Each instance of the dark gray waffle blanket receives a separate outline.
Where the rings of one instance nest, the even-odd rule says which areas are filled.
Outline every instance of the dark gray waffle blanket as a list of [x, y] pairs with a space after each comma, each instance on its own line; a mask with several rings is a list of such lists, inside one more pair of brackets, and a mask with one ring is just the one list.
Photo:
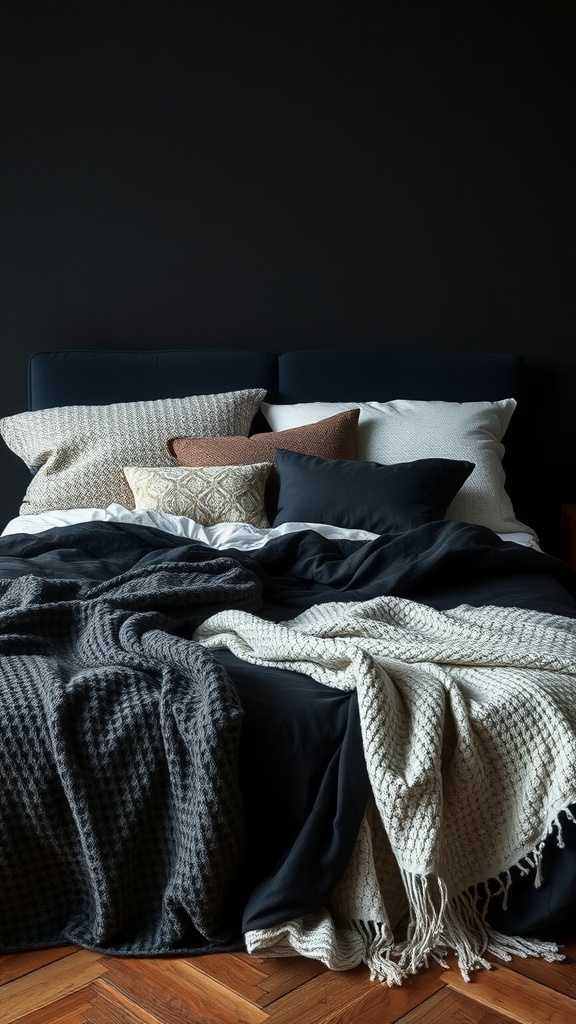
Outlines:
[[4, 952], [70, 943], [121, 955], [158, 955], [238, 946], [239, 925], [230, 909], [245, 837], [237, 768], [241, 707], [227, 673], [190, 638], [196, 623], [225, 606], [256, 610], [260, 604], [260, 584], [252, 573], [226, 557], [191, 564], [176, 562], [137, 568], [100, 583], [30, 577], [0, 581], [0, 949]]

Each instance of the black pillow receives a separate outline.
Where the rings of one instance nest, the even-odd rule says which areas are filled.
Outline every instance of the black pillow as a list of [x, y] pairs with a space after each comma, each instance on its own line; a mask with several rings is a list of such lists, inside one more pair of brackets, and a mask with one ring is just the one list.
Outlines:
[[366, 461], [330, 460], [300, 454], [284, 449], [277, 449], [274, 456], [280, 483], [277, 513], [273, 521], [273, 527], [291, 521], [320, 523], [383, 534], [402, 532], [432, 521], [444, 519], [447, 508], [474, 468], [472, 462], [435, 458], [431, 458], [389, 465]]

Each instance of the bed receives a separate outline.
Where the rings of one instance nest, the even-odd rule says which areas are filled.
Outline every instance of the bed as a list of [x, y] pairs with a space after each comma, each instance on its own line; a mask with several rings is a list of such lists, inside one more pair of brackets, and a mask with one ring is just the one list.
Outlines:
[[567, 564], [541, 550], [530, 517], [529, 454], [522, 450], [523, 362], [517, 355], [421, 355], [314, 351], [277, 354], [249, 350], [41, 351], [29, 361], [29, 409], [0, 421], [2, 439], [31, 471], [20, 511], [0, 536], [0, 622], [2, 746], [0, 757], [0, 953], [73, 943], [122, 957], [192, 955], [245, 948], [261, 956], [309, 955], [338, 970], [367, 963], [374, 977], [393, 985], [453, 951], [464, 975], [486, 964], [485, 952], [560, 957], [560, 942], [573, 933], [576, 904], [576, 578]]

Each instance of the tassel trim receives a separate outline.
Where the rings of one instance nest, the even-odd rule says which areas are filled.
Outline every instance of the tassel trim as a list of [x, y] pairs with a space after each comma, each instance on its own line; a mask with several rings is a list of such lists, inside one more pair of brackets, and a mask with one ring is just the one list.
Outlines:
[[[327, 909], [269, 929], [245, 933], [247, 951], [260, 956], [290, 956], [296, 953], [320, 961], [333, 970], [347, 970], [364, 963], [369, 969], [371, 978], [393, 987], [428, 967], [431, 959], [448, 969], [447, 956], [454, 955], [463, 978], [468, 982], [473, 971], [491, 968], [487, 954], [508, 962], [514, 956], [540, 958], [552, 963], [566, 959], [556, 943], [518, 936], [508, 936], [491, 928], [486, 918], [491, 898], [501, 896], [504, 910], [512, 877], [510, 868], [496, 878], [450, 898], [445, 880], [435, 875], [399, 870], [410, 910], [405, 940], [399, 941], [387, 922], [357, 919], [338, 926]], [[533, 871], [535, 888], [542, 884], [542, 855], [545, 843], [544, 839], [514, 865], [523, 875]], [[562, 825], [558, 814], [550, 824], [547, 835], [555, 834], [558, 849], [565, 847]], [[574, 815], [566, 808], [562, 810], [567, 822], [576, 823]]]

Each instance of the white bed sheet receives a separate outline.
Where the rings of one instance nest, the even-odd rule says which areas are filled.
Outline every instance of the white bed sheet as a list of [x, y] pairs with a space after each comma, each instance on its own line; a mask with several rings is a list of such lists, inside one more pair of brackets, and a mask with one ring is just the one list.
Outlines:
[[[277, 527], [261, 528], [243, 523], [225, 523], [206, 528], [189, 518], [151, 510], [130, 510], [118, 504], [112, 504], [105, 509], [91, 508], [52, 511], [44, 513], [18, 516], [9, 521], [1, 535], [38, 533], [56, 527], [63, 527], [77, 523], [97, 521], [110, 521], [130, 523], [154, 527], [176, 535], [204, 542], [217, 549], [233, 547], [243, 551], [257, 549], [274, 537], [310, 529], [332, 539], [368, 540], [375, 539], [378, 535], [367, 531], [346, 529], [329, 525], [316, 523], [289, 522]], [[504, 541], [510, 541], [539, 550], [539, 546], [532, 535], [525, 533], [498, 534]]]

